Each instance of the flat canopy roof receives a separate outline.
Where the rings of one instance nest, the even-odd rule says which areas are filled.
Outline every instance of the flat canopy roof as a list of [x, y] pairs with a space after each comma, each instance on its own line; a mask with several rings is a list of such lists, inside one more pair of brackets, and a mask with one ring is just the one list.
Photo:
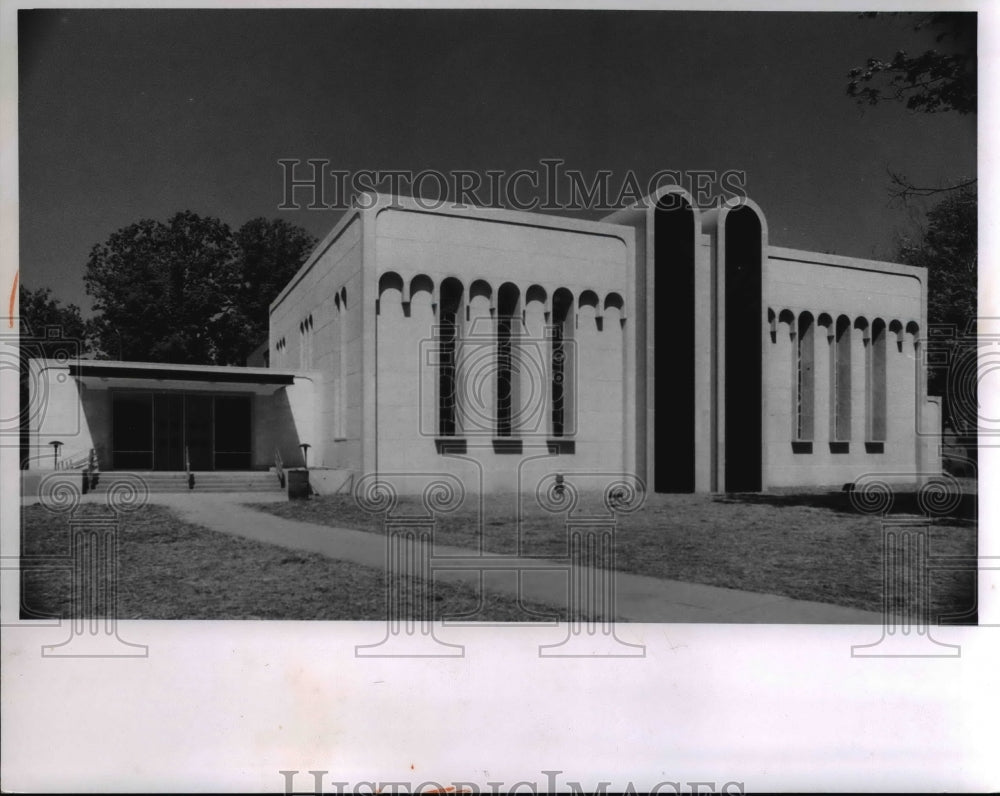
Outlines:
[[[294, 383], [295, 372], [252, 367], [189, 365], [135, 362], [89, 360], [77, 360], [64, 365], [74, 377], [89, 377], [127, 379], [193, 381], [238, 384], [290, 385]], [[56, 364], [48, 359], [47, 364]]]

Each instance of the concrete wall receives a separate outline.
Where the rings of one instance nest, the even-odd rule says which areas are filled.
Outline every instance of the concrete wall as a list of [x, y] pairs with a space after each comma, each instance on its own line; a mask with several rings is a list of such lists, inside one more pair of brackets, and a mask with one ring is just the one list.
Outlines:
[[[270, 365], [276, 368], [299, 368], [315, 372], [315, 416], [301, 440], [311, 445], [309, 461], [313, 465], [360, 471], [362, 467], [362, 281], [362, 222], [359, 214], [349, 213], [321, 244], [271, 306], [269, 332]], [[310, 327], [304, 336], [300, 331], [300, 324], [309, 319]]]
[[76, 459], [87, 456], [92, 448], [97, 448], [102, 461], [108, 461], [110, 456], [111, 428], [111, 411], [108, 390], [88, 389], [70, 376], [68, 367], [41, 360], [31, 360], [29, 367], [29, 436], [28, 469], [54, 469], [53, 448], [50, 443], [57, 440], [61, 442], [60, 455], [61, 459]]
[[[503, 491], [534, 488], [534, 482], [547, 472], [579, 470], [632, 471], [625, 452], [633, 437], [626, 423], [626, 337], [632, 333], [628, 326], [629, 271], [632, 266], [631, 230], [503, 211], [469, 213], [423, 212], [412, 207], [380, 208], [375, 215], [373, 275], [378, 305], [374, 336], [376, 462], [368, 469], [386, 473], [453, 473], [471, 490]], [[563, 446], [560, 454], [550, 454], [546, 440], [551, 437], [550, 382], [551, 341], [546, 336], [545, 314], [551, 312], [552, 296], [559, 287], [572, 291], [576, 311], [572, 346], [575, 351], [575, 449]], [[467, 445], [465, 456], [442, 454], [438, 441], [438, 378], [435, 335], [442, 281], [451, 276], [463, 285], [463, 303], [459, 314], [458, 399], [459, 430], [455, 436]], [[496, 328], [499, 292], [503, 283], [515, 284], [521, 297], [513, 320], [518, 337], [512, 344], [516, 363], [514, 429], [511, 437], [495, 444]], [[475, 281], [481, 296], [469, 293]]]
[[[765, 465], [765, 486], [841, 485], [865, 473], [917, 473], [926, 470], [936, 471], [940, 465], [929, 451], [920, 455], [916, 429], [936, 421], [926, 397], [924, 368], [920, 360], [919, 337], [926, 325], [925, 271], [919, 268], [771, 247], [765, 273], [765, 301], [772, 317], [770, 335], [765, 344], [765, 436], [768, 455]], [[831, 446], [831, 416], [834, 398], [831, 388], [832, 327], [822, 325], [825, 315], [835, 324], [841, 314], [850, 319], [851, 433], [847, 445]], [[792, 444], [796, 429], [796, 370], [797, 320], [806, 311], [814, 318], [814, 431], [810, 446]], [[872, 444], [867, 416], [872, 378], [867, 357], [872, 325], [879, 318], [886, 324], [886, 437], [881, 447]], [[902, 332], [889, 331], [898, 325]]]
[[[254, 467], [269, 467], [275, 464], [274, 450], [278, 450], [284, 466], [293, 467], [304, 465], [300, 443], [317, 438], [317, 413], [315, 405], [315, 396], [320, 380], [319, 374], [295, 376], [294, 384], [279, 388], [271, 395], [254, 395]], [[308, 462], [311, 466], [315, 462], [314, 452], [310, 449]]]

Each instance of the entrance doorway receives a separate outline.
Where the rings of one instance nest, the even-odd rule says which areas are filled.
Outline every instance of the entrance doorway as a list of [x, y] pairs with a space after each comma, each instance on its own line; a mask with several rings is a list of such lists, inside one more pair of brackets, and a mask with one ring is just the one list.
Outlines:
[[252, 395], [209, 395], [192, 393], [114, 392], [112, 396], [112, 468], [117, 469], [158, 470], [185, 470], [185, 454], [192, 470], [225, 470], [250, 469], [252, 465]]

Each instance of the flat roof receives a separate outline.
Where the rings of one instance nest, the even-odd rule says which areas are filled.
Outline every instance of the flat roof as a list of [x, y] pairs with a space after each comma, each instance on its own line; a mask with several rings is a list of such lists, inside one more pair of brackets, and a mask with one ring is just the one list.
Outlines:
[[50, 367], [66, 367], [74, 377], [90, 377], [196, 381], [226, 383], [289, 385], [294, 383], [296, 371], [254, 367], [193, 365], [180, 364], [95, 360], [78, 360], [66, 362], [48, 359], [43, 361]]

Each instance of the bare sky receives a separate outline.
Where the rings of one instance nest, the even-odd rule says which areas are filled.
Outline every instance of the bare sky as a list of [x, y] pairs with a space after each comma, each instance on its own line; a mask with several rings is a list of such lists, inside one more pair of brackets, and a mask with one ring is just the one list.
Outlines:
[[89, 250], [116, 229], [143, 218], [165, 219], [183, 208], [221, 218], [235, 227], [254, 216], [283, 217], [322, 238], [342, 211], [282, 211], [282, 158], [321, 158], [348, 172], [363, 169], [537, 169], [540, 158], [557, 157], [586, 173], [608, 168], [621, 177], [630, 169], [643, 179], [658, 169], [745, 170], [749, 195], [763, 207], [773, 244], [890, 259], [897, 233], [911, 231], [921, 208], [888, 206], [888, 168], [924, 185], [976, 175], [975, 116], [910, 114], [899, 104], [862, 110], [845, 95], [846, 72], [872, 55], [888, 57], [897, 49], [924, 50], [931, 40], [904, 17], [861, 19], [850, 13], [225, 10], [69, 10], [20, 12], [20, 278], [27, 287], [51, 287], [58, 298], [89, 307], [81, 279]]

